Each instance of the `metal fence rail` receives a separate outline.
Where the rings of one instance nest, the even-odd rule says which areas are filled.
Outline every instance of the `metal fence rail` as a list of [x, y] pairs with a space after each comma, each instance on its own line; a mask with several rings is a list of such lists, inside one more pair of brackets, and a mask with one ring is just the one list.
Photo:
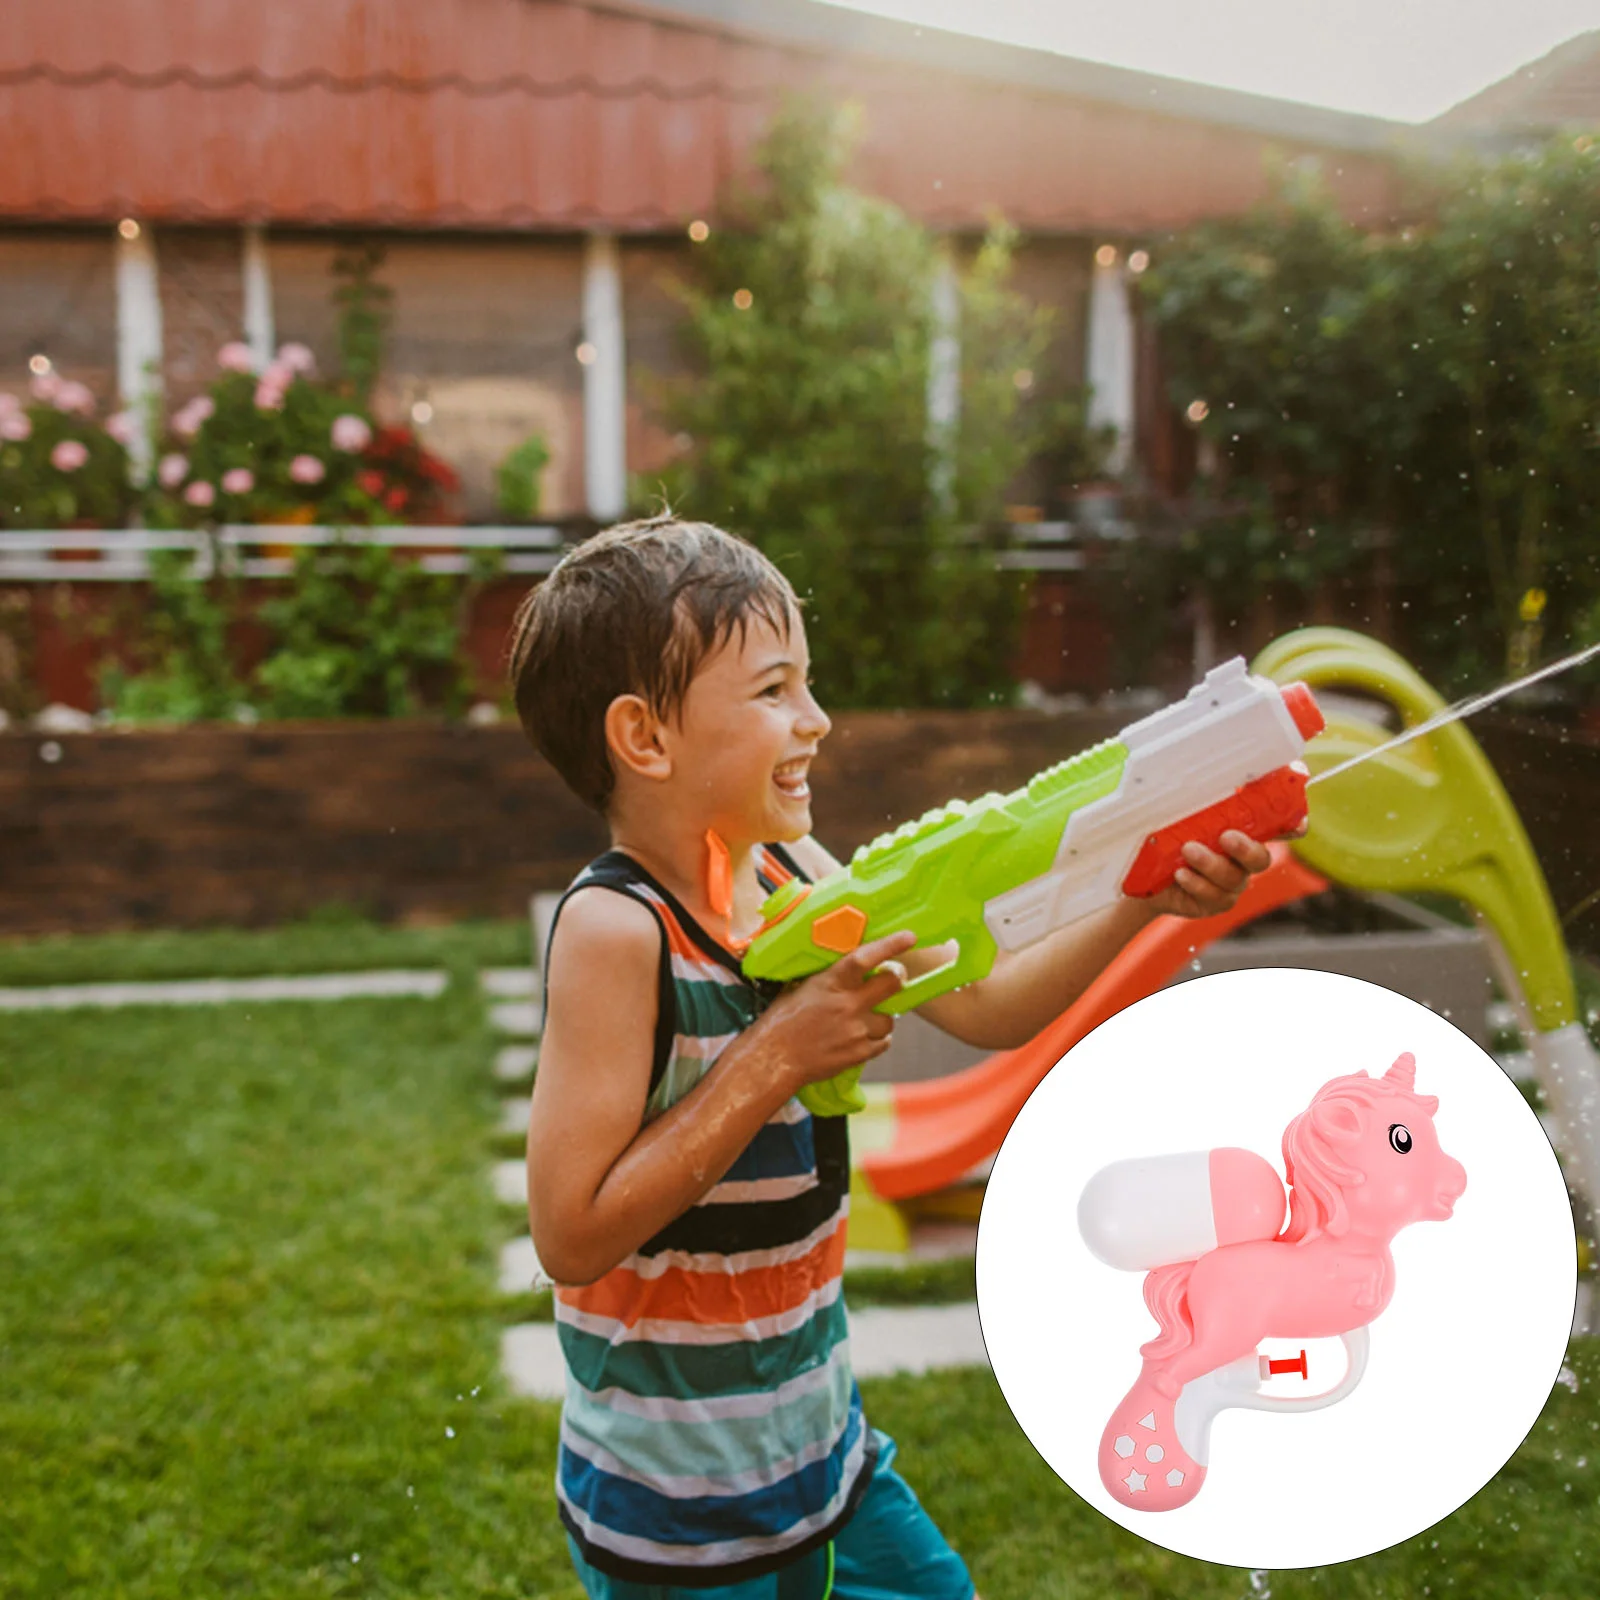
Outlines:
[[[548, 573], [570, 545], [593, 530], [594, 524], [494, 526], [357, 526], [229, 524], [214, 530], [0, 530], [0, 582], [135, 582], [149, 579], [152, 552], [189, 551], [196, 557], [196, 576], [211, 576], [219, 557], [229, 571], [246, 578], [280, 579], [293, 574], [294, 556], [263, 552], [339, 543], [419, 550], [418, 563], [427, 573], [464, 576], [473, 570], [473, 552], [501, 551], [501, 570], [511, 575]], [[1066, 520], [1012, 524], [1011, 547], [997, 553], [996, 564], [1003, 569], [1043, 572], [1079, 571], [1086, 565], [1085, 540], [1128, 537], [1132, 527], [1121, 523], [1096, 524], [1090, 529]]]
[[570, 540], [568, 532], [557, 526], [403, 526], [337, 527], [318, 525], [228, 524], [211, 533], [195, 530], [21, 530], [0, 532], [0, 582], [130, 582], [149, 578], [151, 553], [168, 550], [194, 552], [197, 576], [211, 576], [219, 556], [230, 571], [247, 578], [282, 578], [293, 573], [294, 556], [261, 553], [263, 549], [328, 545], [335, 542], [421, 550], [417, 560], [426, 572], [462, 576], [472, 569], [472, 552], [490, 550], [503, 552], [502, 570], [509, 573], [548, 573]]

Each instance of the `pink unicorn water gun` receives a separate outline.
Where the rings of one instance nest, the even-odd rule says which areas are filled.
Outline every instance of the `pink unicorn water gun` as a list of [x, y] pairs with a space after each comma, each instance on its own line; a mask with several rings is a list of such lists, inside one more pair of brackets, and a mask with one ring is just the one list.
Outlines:
[[[1465, 1169], [1441, 1149], [1432, 1120], [1439, 1100], [1414, 1092], [1415, 1058], [1407, 1052], [1377, 1080], [1364, 1072], [1328, 1081], [1284, 1132], [1282, 1147], [1289, 1199], [1271, 1163], [1247, 1149], [1226, 1148], [1117, 1162], [1093, 1176], [1079, 1201], [1079, 1228], [1092, 1253], [1112, 1267], [1146, 1271], [1144, 1298], [1161, 1331], [1143, 1347], [1140, 1377], [1112, 1415], [1099, 1444], [1101, 1482], [1120, 1505], [1150, 1511], [1171, 1510], [1195, 1498], [1207, 1475], [1211, 1421], [1226, 1407], [1295, 1412], [1323, 1408], [1345, 1398], [1359, 1383], [1368, 1359], [1368, 1324], [1385, 1309], [1395, 1288], [1391, 1238], [1410, 1222], [1447, 1219], [1466, 1185]], [[1331, 1390], [1304, 1396], [1262, 1393], [1261, 1384], [1288, 1372], [1310, 1381], [1306, 1354], [1277, 1362], [1257, 1352], [1261, 1341], [1336, 1338], [1346, 1346], [1347, 1370]]]

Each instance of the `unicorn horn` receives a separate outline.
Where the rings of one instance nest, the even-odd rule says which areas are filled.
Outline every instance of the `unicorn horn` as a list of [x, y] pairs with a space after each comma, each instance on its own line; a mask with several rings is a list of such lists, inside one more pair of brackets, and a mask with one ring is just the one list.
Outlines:
[[1401, 1054], [1384, 1076], [1386, 1081], [1393, 1080], [1406, 1090], [1414, 1089], [1415, 1059], [1413, 1053], [1407, 1052]]

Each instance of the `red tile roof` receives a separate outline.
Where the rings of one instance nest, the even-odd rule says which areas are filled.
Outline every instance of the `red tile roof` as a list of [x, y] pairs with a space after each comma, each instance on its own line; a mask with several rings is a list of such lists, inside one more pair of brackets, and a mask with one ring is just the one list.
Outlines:
[[1382, 216], [1394, 202], [1388, 124], [888, 22], [805, 0], [687, 0], [677, 7], [585, 0], [8, 0], [0, 9], [0, 182], [0, 218], [204, 220], [415, 227], [660, 230], [712, 212], [716, 195], [786, 91], [803, 86], [862, 101], [867, 111], [858, 177], [933, 224], [978, 227], [995, 210], [1036, 231], [1143, 232], [1246, 206], [1263, 191], [1265, 149], [1315, 156], [1352, 213]]
[[1578, 35], [1446, 111], [1434, 121], [1437, 127], [1512, 130], [1557, 128], [1565, 126], [1600, 127], [1600, 28]]

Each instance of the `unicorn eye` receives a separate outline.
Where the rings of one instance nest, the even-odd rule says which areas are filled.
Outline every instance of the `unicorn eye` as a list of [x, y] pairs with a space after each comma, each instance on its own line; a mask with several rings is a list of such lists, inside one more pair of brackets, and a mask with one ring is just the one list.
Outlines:
[[1408, 1129], [1402, 1124], [1392, 1124], [1389, 1129], [1389, 1141], [1393, 1149], [1400, 1154], [1407, 1154], [1412, 1150], [1413, 1141]]

